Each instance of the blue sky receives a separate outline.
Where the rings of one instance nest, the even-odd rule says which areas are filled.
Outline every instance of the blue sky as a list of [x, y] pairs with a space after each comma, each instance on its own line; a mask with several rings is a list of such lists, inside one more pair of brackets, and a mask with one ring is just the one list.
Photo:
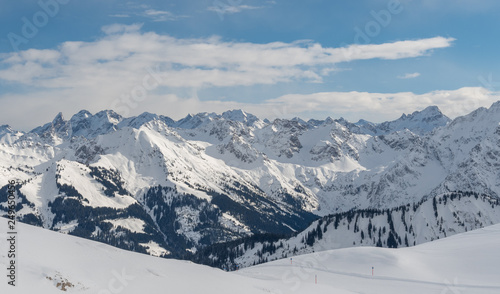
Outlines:
[[104, 109], [112, 109], [125, 116], [137, 115], [145, 111], [168, 115], [177, 120], [187, 114], [205, 111], [221, 112], [228, 109], [240, 108], [264, 118], [299, 116], [305, 118], [345, 117], [352, 122], [362, 118], [377, 122], [394, 119], [405, 113], [436, 105], [450, 117], [466, 114], [478, 107], [487, 106], [497, 100], [500, 87], [500, 70], [497, 62], [500, 40], [499, 2], [491, 0], [393, 0], [349, 1], [187, 0], [183, 1], [53, 0], [29, 1], [1, 1], [0, 18], [0, 95], [0, 124], [9, 124], [18, 129], [27, 130], [50, 120], [61, 110], [67, 118], [82, 109], [94, 112]]

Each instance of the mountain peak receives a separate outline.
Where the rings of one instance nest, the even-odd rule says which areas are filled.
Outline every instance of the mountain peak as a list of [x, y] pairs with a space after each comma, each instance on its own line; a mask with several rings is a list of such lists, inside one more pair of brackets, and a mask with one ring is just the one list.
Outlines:
[[213, 113], [203, 112], [202, 113], [194, 114], [196, 115], [189, 114], [184, 118], [180, 120], [175, 123], [175, 126], [182, 129], [193, 129], [198, 127], [206, 123], [212, 119], [217, 114]]
[[53, 120], [52, 123], [54, 126], [57, 125], [59, 125], [64, 122], [64, 118], [62, 112], [59, 112]]
[[255, 122], [259, 120], [257, 117], [240, 109], [235, 109], [237, 110], [232, 110], [222, 113], [221, 117], [227, 120], [236, 121], [241, 122], [249, 126]]
[[77, 113], [78, 114], [73, 115], [70, 121], [79, 121], [83, 119], [85, 119], [92, 116], [92, 115], [89, 111], [85, 110], [82, 110]]
[[51, 124], [52, 130], [52, 132], [59, 133], [60, 133], [61, 136], [63, 136], [67, 135], [68, 129], [68, 122], [64, 120], [64, 118], [62, 112], [59, 112], [53, 120]]
[[152, 113], [146, 112], [143, 113], [135, 117], [126, 118], [122, 120], [121, 121], [118, 125], [119, 129], [126, 126], [134, 128], [139, 128], [143, 125], [149, 122], [157, 120], [163, 120], [157, 115]]
[[0, 136], [2, 136], [6, 134], [12, 134], [16, 132], [11, 128], [11, 126], [9, 125], [1, 125], [0, 128]]
[[142, 113], [136, 117], [136, 119], [140, 119], [145, 121], [149, 121], [153, 120], [158, 119], [158, 115], [148, 112], [144, 112]]
[[336, 121], [334, 119], [329, 116], [325, 119], [324, 123], [327, 124], [332, 124]]
[[104, 110], [95, 114], [95, 117], [103, 118], [114, 124], [117, 124], [124, 118], [113, 110]]
[[343, 117], [339, 117], [341, 118], [334, 120], [338, 123], [345, 126], [351, 123], [344, 118]]
[[427, 118], [446, 117], [440, 110], [437, 106], [429, 106], [424, 109], [420, 111], [416, 111], [411, 114], [412, 115], [407, 115], [407, 117], [412, 118], [412, 117], [419, 118]]
[[413, 113], [406, 115], [408, 114], [403, 114], [400, 118], [400, 120], [415, 120], [430, 119], [434, 119], [447, 118], [447, 120], [449, 120], [440, 110], [437, 106], [429, 106], [424, 109], [420, 111], [414, 111]]
[[424, 112], [434, 112], [442, 114], [440, 113], [442, 113], [439, 108], [438, 106], [432, 105], [434, 106], [429, 106], [425, 108], [425, 109], [421, 111]]
[[245, 112], [243, 110], [239, 109], [234, 109], [232, 110], [226, 111], [222, 113], [222, 116], [232, 116], [245, 117], [247, 116]]
[[500, 100], [495, 102], [491, 105], [490, 109], [500, 109]]
[[0, 131], [7, 130], [10, 132], [13, 130], [11, 129], [10, 125], [1, 125], [0, 127]]
[[428, 133], [434, 130], [435, 128], [447, 125], [451, 121], [448, 117], [443, 114], [437, 106], [430, 106], [420, 111], [416, 111], [411, 114], [404, 114], [398, 119], [394, 121], [386, 122], [382, 123], [377, 126], [378, 132], [387, 133], [407, 129], [414, 133], [421, 135]]
[[359, 121], [354, 124], [359, 126], [362, 125], [373, 125], [373, 123], [364, 119], [360, 119]]
[[30, 133], [35, 133], [42, 137], [48, 138], [52, 138], [56, 134], [60, 137], [64, 137], [68, 135], [68, 122], [64, 120], [64, 118], [62, 114], [62, 112], [59, 112], [52, 121], [42, 126], [40, 126], [30, 131]]

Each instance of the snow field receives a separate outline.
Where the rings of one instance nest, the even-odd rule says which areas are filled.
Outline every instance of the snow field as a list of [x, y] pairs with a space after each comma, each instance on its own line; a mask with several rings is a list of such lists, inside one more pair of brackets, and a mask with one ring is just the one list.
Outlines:
[[[170, 293], [321, 293], [437, 293], [483, 294], [500, 292], [500, 284], [497, 271], [500, 258], [497, 248], [500, 243], [500, 225], [496, 225], [417, 246], [403, 249], [389, 249], [365, 247], [334, 250], [294, 257], [292, 262], [288, 259], [268, 263], [230, 273], [184, 261], [162, 259], [117, 249], [107, 245], [22, 224], [17, 224], [19, 243], [17, 260], [18, 268], [17, 287], [8, 286], [5, 276], [0, 284], [0, 293], [38, 293], [42, 294], [61, 293], [61, 287], [66, 287], [68, 293], [162, 293], [166, 291]], [[0, 248], [1, 267], [6, 268], [7, 243], [2, 240]], [[0, 238], [4, 241], [7, 237], [7, 220], [0, 217]], [[374, 266], [374, 276], [370, 274]]]

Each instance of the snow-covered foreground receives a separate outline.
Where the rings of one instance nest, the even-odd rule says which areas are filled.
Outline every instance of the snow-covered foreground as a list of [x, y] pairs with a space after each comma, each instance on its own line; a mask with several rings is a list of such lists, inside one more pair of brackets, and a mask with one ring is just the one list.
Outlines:
[[162, 259], [117, 249], [107, 245], [22, 224], [17, 224], [17, 287], [7, 285], [7, 220], [0, 217], [0, 240], [1, 274], [0, 293], [61, 293], [61, 288], [65, 288], [68, 293], [89, 293], [98, 294], [121, 293], [304, 293], [445, 293], [453, 294], [478, 293], [500, 293], [499, 264], [500, 225], [494, 226], [409, 248], [399, 249], [387, 249], [366, 247], [336, 250], [301, 256], [257, 266], [231, 273], [182, 261]]

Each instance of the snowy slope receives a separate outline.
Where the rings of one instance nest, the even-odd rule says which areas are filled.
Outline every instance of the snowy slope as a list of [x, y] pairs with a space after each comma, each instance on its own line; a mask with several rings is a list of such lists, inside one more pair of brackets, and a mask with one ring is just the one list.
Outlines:
[[[395, 249], [386, 249], [369, 247], [353, 248], [325, 251], [293, 258], [292, 263], [287, 259], [244, 269], [238, 273], [246, 277], [250, 276], [265, 280], [281, 280], [282, 284], [275, 293], [338, 293], [342, 293], [340, 289], [350, 291], [349, 293], [487, 293], [499, 293], [500, 285], [496, 271], [500, 258], [496, 249], [500, 235], [500, 225], [494, 225], [486, 228], [409, 248]], [[370, 272], [374, 267], [374, 275]], [[313, 283], [317, 276], [317, 284]]]
[[[17, 287], [8, 286], [5, 275], [0, 284], [0, 293], [36, 293], [45, 294], [60, 293], [63, 288], [69, 293], [164, 293], [208, 293], [315, 293], [458, 293], [467, 294], [498, 293], [500, 289], [497, 270], [500, 259], [497, 248], [500, 241], [500, 226], [498, 225], [414, 247], [402, 249], [386, 249], [365, 247], [327, 251], [293, 258], [293, 264], [286, 260], [261, 265], [234, 272], [227, 272], [182, 261], [161, 259], [121, 250], [99, 243], [53, 232], [18, 223], [17, 274]], [[0, 260], [2, 268], [6, 269], [6, 241], [1, 241], [0, 246]], [[0, 239], [5, 240], [7, 223], [6, 219], [0, 218]], [[370, 274], [374, 266], [374, 277]]]
[[[252, 265], [309, 253], [333, 249], [364, 246], [371, 246], [395, 248], [412, 246], [428, 242], [491, 225], [500, 223], [500, 201], [488, 196], [471, 193], [457, 192], [438, 196], [410, 205], [384, 210], [357, 210], [326, 216], [314, 222], [306, 229], [289, 238], [283, 238], [276, 240], [255, 241], [250, 239], [227, 244], [222, 251], [218, 245], [200, 252], [200, 260], [207, 264], [223, 268], [247, 267]], [[208, 260], [202, 256], [211, 256]]]

